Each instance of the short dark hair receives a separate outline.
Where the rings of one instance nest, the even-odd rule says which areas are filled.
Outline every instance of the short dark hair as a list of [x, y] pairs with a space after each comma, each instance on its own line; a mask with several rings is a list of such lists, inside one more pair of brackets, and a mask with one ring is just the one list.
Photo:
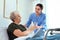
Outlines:
[[43, 5], [39, 3], [35, 5], [38, 6], [42, 9], [40, 10], [43, 10]]

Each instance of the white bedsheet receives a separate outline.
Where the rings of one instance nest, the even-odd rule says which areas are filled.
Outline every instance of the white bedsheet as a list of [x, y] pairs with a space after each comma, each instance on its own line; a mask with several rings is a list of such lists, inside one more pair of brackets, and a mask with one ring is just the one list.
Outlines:
[[31, 39], [34, 35], [34, 32], [30, 33], [29, 35], [21, 37], [14, 39], [15, 40], [25, 40], [30, 37]]

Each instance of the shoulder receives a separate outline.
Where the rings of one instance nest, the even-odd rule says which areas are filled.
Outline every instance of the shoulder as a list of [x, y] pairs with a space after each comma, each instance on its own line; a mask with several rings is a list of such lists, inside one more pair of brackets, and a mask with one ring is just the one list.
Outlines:
[[11, 29], [15, 27], [15, 25], [16, 24], [12, 23], [10, 25], [9, 23], [8, 29]]
[[31, 13], [30, 16], [30, 17], [35, 15], [35, 13]]
[[47, 15], [44, 13], [42, 13], [42, 15]]
[[13, 24], [12, 23], [10, 24], [9, 25], [7, 29], [7, 31], [11, 32], [10, 31], [12, 30]]
[[14, 26], [16, 24], [12, 23], [8, 26], [11, 27], [9, 26]]
[[25, 26], [21, 24], [19, 26], [23, 27]]
[[12, 23], [8, 26], [7, 31], [12, 32], [16, 29], [20, 29], [19, 28], [16, 24]]
[[46, 14], [44, 13], [40, 14], [45, 17], [46, 17]]

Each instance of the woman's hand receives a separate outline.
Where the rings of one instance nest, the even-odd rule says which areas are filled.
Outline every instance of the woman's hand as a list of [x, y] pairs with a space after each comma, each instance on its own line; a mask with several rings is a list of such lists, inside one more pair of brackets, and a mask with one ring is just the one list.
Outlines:
[[44, 27], [41, 26], [36, 26], [37, 29], [42, 28]]
[[28, 29], [32, 31], [34, 30], [38, 28], [36, 26], [32, 26]]

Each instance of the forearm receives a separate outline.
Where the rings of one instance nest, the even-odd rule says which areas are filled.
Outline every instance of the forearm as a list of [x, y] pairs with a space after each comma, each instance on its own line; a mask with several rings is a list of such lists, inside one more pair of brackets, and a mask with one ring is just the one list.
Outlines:
[[36, 26], [31, 26], [30, 28], [23, 32], [25, 36], [26, 35], [27, 35], [36, 29]]
[[31, 34], [31, 30], [27, 30], [21, 33], [23, 33], [23, 36], [25, 36], [29, 34], [30, 32]]
[[43, 26], [37, 26], [38, 30], [40, 28], [43, 28]]

